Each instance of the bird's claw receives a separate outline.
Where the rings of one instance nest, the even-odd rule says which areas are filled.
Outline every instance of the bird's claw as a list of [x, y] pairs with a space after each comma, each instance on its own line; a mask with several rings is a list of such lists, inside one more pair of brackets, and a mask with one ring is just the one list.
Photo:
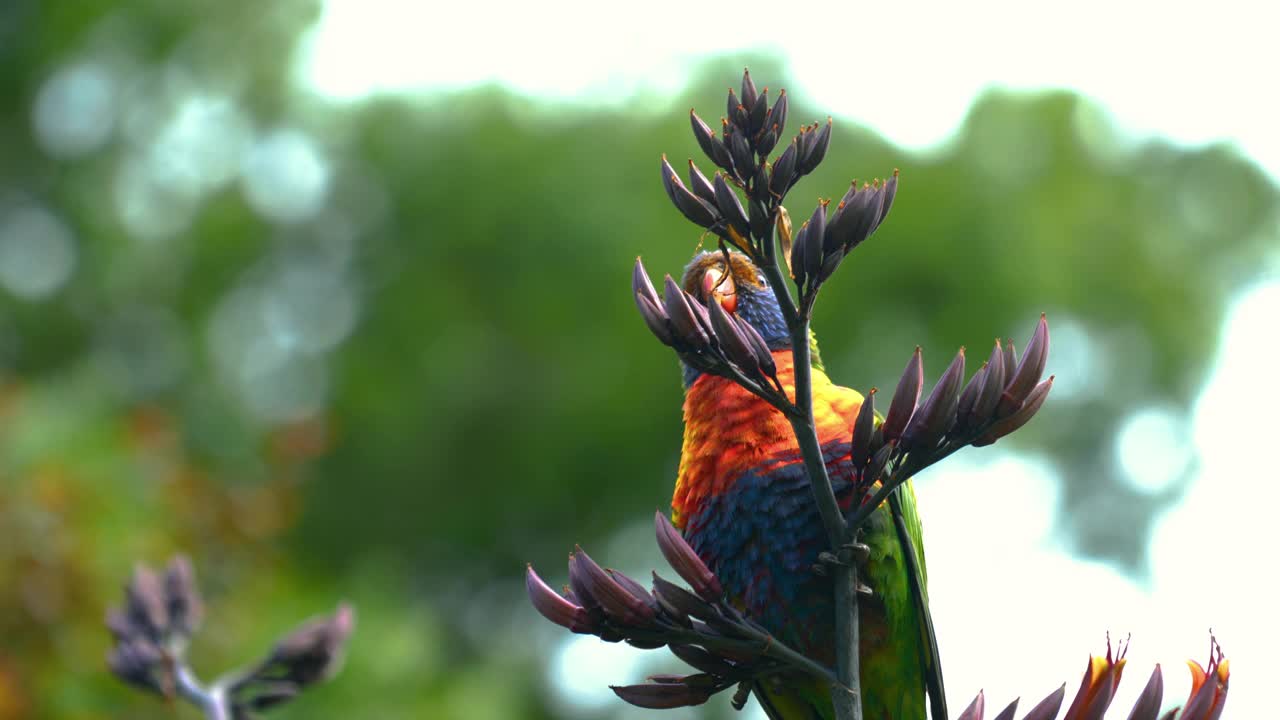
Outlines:
[[841, 546], [841, 550], [843, 554], [849, 557], [850, 561], [855, 563], [860, 567], [864, 567], [869, 559], [870, 549], [866, 544], [855, 541]]

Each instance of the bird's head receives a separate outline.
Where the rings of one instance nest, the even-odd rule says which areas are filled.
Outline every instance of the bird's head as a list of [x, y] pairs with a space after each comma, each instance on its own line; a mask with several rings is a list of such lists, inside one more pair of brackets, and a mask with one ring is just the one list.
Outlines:
[[[725, 253], [718, 251], [704, 251], [695, 256], [684, 271], [681, 283], [684, 290], [705, 304], [716, 302], [727, 312], [747, 321], [757, 330], [772, 350], [791, 348], [790, 336], [778, 302], [762, 273], [746, 255], [736, 252], [729, 252], [727, 262]], [[684, 369], [685, 387], [691, 386], [701, 373], [685, 364]]]

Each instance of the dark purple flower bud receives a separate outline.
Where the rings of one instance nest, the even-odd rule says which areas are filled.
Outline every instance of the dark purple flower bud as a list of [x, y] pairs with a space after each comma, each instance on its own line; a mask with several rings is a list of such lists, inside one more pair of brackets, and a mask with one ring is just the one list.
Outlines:
[[690, 113], [691, 123], [696, 140], [706, 156], [716, 165], [728, 171], [732, 171], [732, 160], [725, 144], [716, 138], [714, 131], [691, 109]]
[[785, 130], [788, 107], [788, 97], [784, 88], [779, 91], [778, 97], [770, 111], [768, 118], [766, 122], [772, 126], [776, 126], [776, 133], [780, 137]]
[[896, 193], [898, 182], [899, 171], [895, 169], [892, 175], [884, 184], [882, 189], [883, 199], [881, 205], [881, 210], [879, 216], [873, 224], [868, 234], [874, 233], [890, 212]]
[[1052, 693], [1051, 693], [1036, 705], [1022, 720], [1054, 720], [1057, 716], [1065, 697], [1065, 683]]
[[644, 321], [654, 335], [664, 344], [669, 346], [673, 345], [673, 339], [662, 303], [652, 284], [640, 258], [638, 256], [633, 269], [632, 288], [635, 301]]
[[710, 182], [694, 163], [692, 159], [689, 159], [689, 178], [690, 182], [689, 187], [694, 194], [714, 206], [715, 198], [714, 190]]
[[992, 351], [985, 366], [983, 383], [973, 409], [971, 426], [977, 427], [988, 423], [992, 418], [1004, 388], [1006, 374], [1004, 361], [1005, 353], [997, 337]]
[[749, 70], [744, 68], [741, 90], [741, 103], [749, 107], [752, 106], [756, 101], [758, 93], [755, 85], [749, 74]]
[[883, 435], [886, 442], [894, 441], [900, 438], [915, 410], [921, 393], [923, 382], [922, 350], [917, 346], [895, 390], [885, 421], [882, 426]]
[[354, 611], [349, 605], [341, 604], [332, 616], [323, 616], [306, 621], [279, 641], [274, 648], [267, 665], [274, 668], [273, 676], [289, 680], [300, 686], [306, 686], [329, 678], [340, 669], [347, 642], [354, 628], [355, 618]]
[[863, 487], [869, 487], [877, 480], [881, 479], [889, 463], [897, 448], [897, 441], [890, 441], [877, 450], [861, 475]]
[[958, 716], [957, 720], [983, 720], [984, 710], [984, 693], [980, 690], [978, 694], [966, 709]]
[[125, 587], [126, 599], [125, 612], [130, 623], [138, 633], [155, 643], [160, 643], [169, 629], [168, 603], [162, 581], [157, 573], [142, 565], [137, 565], [130, 583]]
[[757, 142], [757, 153], [762, 157], [767, 157], [770, 152], [774, 149], [780, 136], [778, 125], [771, 125], [760, 133]]
[[806, 264], [806, 259], [808, 251], [809, 235], [808, 231], [809, 221], [805, 221], [795, 234], [795, 238], [788, 257], [788, 264], [791, 269], [792, 277], [798, 287], [803, 288], [809, 273]]
[[1162, 703], [1163, 689], [1163, 683], [1161, 667], [1157, 664], [1129, 715], [1127, 720], [1156, 720]]
[[107, 663], [109, 670], [121, 680], [136, 687], [167, 697], [172, 693], [172, 683], [164, 668], [164, 655], [159, 647], [145, 639], [138, 638], [118, 643], [108, 652]]
[[123, 641], [129, 639], [137, 632], [125, 612], [118, 608], [112, 608], [107, 611], [105, 619], [105, 623], [108, 629], [116, 641]]
[[1020, 362], [1012, 373], [1006, 385], [1000, 402], [996, 411], [997, 416], [1006, 416], [1012, 413], [1023, 404], [1031, 390], [1039, 383], [1047, 361], [1049, 345], [1049, 335], [1046, 316], [1042, 314], [1032, 338], [1028, 344]]
[[677, 345], [696, 351], [701, 351], [710, 347], [710, 339], [690, 303], [695, 304], [670, 276], [666, 274], [664, 289], [666, 313]]
[[166, 570], [164, 581], [171, 631], [188, 637], [201, 623], [203, 616], [203, 603], [196, 584], [193, 566], [186, 556], [179, 555], [172, 559]]
[[824, 238], [824, 248], [828, 254], [833, 253], [838, 249], [846, 254], [867, 238], [881, 216], [885, 194], [882, 187], [875, 187], [864, 184], [860, 189], [855, 181], [840, 203], [827, 228]]
[[[824, 257], [819, 271], [817, 275], [817, 282], [823, 282], [833, 275], [843, 258], [842, 252], [835, 252]], [[815, 245], [817, 239], [815, 235]]]
[[[764, 128], [769, 107], [766, 87], [753, 101], [749, 102], [744, 98], [743, 105], [747, 108], [748, 114], [749, 130], [750, 136], [755, 137], [759, 135]], [[761, 152], [762, 156], [766, 153]]]
[[726, 103], [726, 117], [738, 132], [744, 133], [749, 131], [748, 112], [732, 88], [728, 89], [728, 95]]
[[555, 591], [540, 578], [529, 563], [526, 573], [526, 588], [532, 604], [541, 615], [552, 622], [577, 633], [591, 633], [591, 627], [586, 610]]
[[722, 658], [716, 656], [701, 647], [686, 645], [678, 645], [674, 644], [669, 646], [670, 651], [679, 659], [701, 672], [716, 676], [725, 677], [734, 672], [734, 666]]
[[664, 188], [674, 205], [692, 222], [702, 227], [709, 227], [715, 224], [719, 219], [719, 215], [711, 204], [703, 200], [685, 187], [663, 154], [661, 162], [661, 169]]
[[872, 453], [871, 448], [872, 438], [875, 432], [875, 421], [874, 398], [877, 390], [873, 387], [864, 399], [853, 424], [851, 438], [851, 459], [855, 467], [861, 469], [870, 461]]
[[761, 201], [752, 198], [747, 200], [747, 209], [751, 232], [755, 238], [768, 238], [771, 224], [766, 207]]
[[797, 152], [797, 143], [793, 141], [776, 160], [772, 167], [770, 182], [770, 190], [775, 196], [783, 197], [790, 188], [795, 175]]
[[754, 166], [753, 155], [745, 133], [740, 130], [736, 130], [724, 138], [734, 163], [734, 173], [739, 179], [744, 179], [750, 174], [750, 169]]
[[637, 294], [635, 298], [640, 313], [647, 326], [660, 342], [670, 347], [674, 347], [675, 341], [667, 322], [665, 311], [659, 306], [654, 304], [649, 299]]
[[811, 173], [821, 162], [824, 158], [830, 142], [832, 121], [829, 117], [826, 124], [817, 130], [805, 154], [799, 160], [798, 165], [799, 175], [805, 175]]
[[711, 302], [708, 307], [711, 324], [722, 350], [727, 358], [741, 369], [748, 378], [759, 377], [760, 369], [755, 349], [750, 344], [748, 339], [741, 333], [738, 324], [734, 322], [722, 308], [720, 302]]
[[749, 322], [735, 316], [733, 319], [739, 330], [748, 342], [764, 375], [776, 378], [777, 368], [771, 352], [762, 336]]
[[749, 231], [749, 222], [745, 211], [737, 195], [729, 186], [722, 174], [718, 173], [714, 176], [713, 183], [718, 207], [721, 213], [731, 226], [743, 238], [747, 238]]
[[914, 415], [903, 435], [903, 444], [906, 449], [914, 447], [932, 447], [955, 423], [960, 387], [964, 377], [965, 361], [965, 352], [963, 346], [941, 377], [922, 406]]
[[975, 447], [990, 445], [1000, 438], [1012, 433], [1027, 424], [1038, 411], [1045, 401], [1054, 381], [1054, 375], [1050, 378], [1036, 386], [1028, 396], [1022, 406], [1011, 415], [998, 421], [980, 438], [972, 443]]
[[666, 613], [686, 626], [690, 624], [690, 616], [703, 620], [717, 617], [717, 613], [713, 607], [701, 598], [685, 589], [660, 577], [654, 572], [653, 577], [653, 593], [660, 605]]
[[806, 273], [809, 277], [816, 278], [821, 274], [823, 259], [823, 240], [827, 226], [827, 214], [828, 200], [820, 200], [809, 220], [807, 226], [807, 234], [804, 251], [803, 262]]
[[771, 199], [769, 187], [768, 165], [763, 161], [755, 166], [752, 178], [750, 198], [760, 203], [763, 209], [765, 204]]
[[803, 159], [809, 154], [814, 142], [817, 125], [816, 123], [812, 126], [808, 126], [802, 125], [793, 141], [797, 147], [797, 177], [803, 176], [805, 172], [801, 170]]
[[655, 611], [644, 599], [634, 596], [608, 572], [597, 564], [579, 547], [575, 547], [575, 551], [571, 558], [571, 583], [576, 569], [579, 581], [596, 600], [609, 618], [626, 625], [637, 626], [644, 626], [654, 619]]
[[724, 592], [719, 580], [667, 518], [664, 514], [659, 511], [655, 513], [655, 526], [658, 545], [663, 555], [671, 566], [694, 590], [698, 595], [709, 602], [716, 602], [722, 597]]
[[651, 683], [626, 686], [610, 686], [618, 697], [628, 703], [638, 707], [650, 709], [667, 709], [700, 705], [706, 702], [711, 694], [709, 688], [697, 688], [681, 683]]
[[648, 638], [644, 639], [633, 637], [626, 637], [625, 642], [631, 646], [640, 649], [649, 650], [661, 648], [667, 645], [666, 641], [657, 639]]
[[633, 596], [640, 599], [648, 605], [656, 612], [659, 607], [657, 600], [645, 587], [633, 579], [618, 570], [607, 568], [606, 572], [628, 592]]
[[972, 376], [961, 392], [956, 411], [958, 427], [962, 429], [966, 429], [974, 427], [972, 420], [973, 410], [981, 393], [986, 373], [987, 362]]
[[1018, 357], [1014, 343], [1011, 338], [1007, 338], [1005, 342], [1004, 351], [1004, 358], [1003, 360], [1007, 387], [1009, 381], [1012, 377], [1018, 365]]
[[1015, 715], [1019, 700], [1015, 698], [1012, 702], [1001, 711], [993, 720], [1014, 720]]

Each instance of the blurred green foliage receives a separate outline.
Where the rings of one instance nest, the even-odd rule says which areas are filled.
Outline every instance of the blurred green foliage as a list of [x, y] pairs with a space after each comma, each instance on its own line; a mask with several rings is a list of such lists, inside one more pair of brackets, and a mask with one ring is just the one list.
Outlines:
[[[741, 59], [692, 67], [690, 89], [677, 98], [642, 97], [616, 111], [552, 105], [491, 88], [332, 106], [298, 91], [289, 72], [290, 52], [317, 10], [312, 2], [58, 3], [12, 0], [0, 7], [0, 405], [0, 717], [173, 717], [171, 710], [118, 684], [103, 671], [108, 638], [101, 620], [136, 560], [158, 565], [175, 550], [192, 554], [211, 605], [207, 628], [194, 647], [196, 666], [208, 674], [254, 657], [295, 621], [351, 599], [361, 614], [346, 672], [279, 713], [279, 717], [556, 717], [543, 672], [553, 636], [523, 603], [522, 562], [556, 566], [574, 542], [599, 542], [667, 503], [678, 453], [680, 386], [675, 362], [642, 328], [628, 293], [631, 263], [641, 253], [651, 271], [677, 273], [701, 239], [667, 203], [658, 182], [658, 155], [695, 156], [685, 114], [691, 105], [716, 118]], [[1041, 310], [1073, 340], [1055, 339], [1056, 397], [1015, 443], [1051, 455], [1067, 479], [1060, 519], [1080, 551], [1141, 572], [1150, 518], [1179, 498], [1181, 486], [1146, 494], [1127, 485], [1113, 462], [1113, 435], [1130, 411], [1158, 404], [1185, 409], [1204, 375], [1225, 301], [1276, 244], [1277, 189], [1231, 147], [1186, 150], [1118, 136], [1102, 110], [1069, 93], [986, 95], [950, 142], [925, 154], [906, 153], [841, 118], [824, 166], [793, 193], [792, 217], [805, 218], [817, 197], [839, 197], [848, 181], [902, 170], [893, 216], [826, 289], [815, 320], [831, 375], [851, 387], [891, 386], [915, 344], [924, 345], [931, 378], [959, 344], [985, 350], [994, 334], [1026, 338]], [[770, 59], [751, 61], [756, 79], [776, 87], [786, 74]], [[794, 123], [825, 116], [793, 96]]]

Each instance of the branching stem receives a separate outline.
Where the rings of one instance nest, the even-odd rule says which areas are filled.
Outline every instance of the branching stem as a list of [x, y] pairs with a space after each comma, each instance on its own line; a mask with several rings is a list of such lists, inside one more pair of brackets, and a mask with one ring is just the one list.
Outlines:
[[[817, 506], [828, 538], [831, 552], [840, 557], [842, 547], [852, 541], [853, 535], [840, 510], [822, 455], [813, 413], [811, 355], [809, 339], [809, 314], [797, 309], [778, 262], [775, 240], [771, 237], [763, 241], [765, 260], [760, 265], [779, 303], [791, 337], [794, 372], [794, 412], [787, 415], [801, 451]], [[862, 720], [859, 657], [859, 611], [857, 595], [857, 571], [854, 562], [837, 564], [833, 573], [835, 588], [835, 621], [837, 658], [836, 681], [832, 686], [833, 704], [837, 720]]]
[[176, 690], [181, 697], [200, 709], [208, 720], [231, 720], [230, 703], [224, 688], [220, 684], [207, 688], [203, 686], [181, 657], [173, 659], [174, 676], [176, 680]]

